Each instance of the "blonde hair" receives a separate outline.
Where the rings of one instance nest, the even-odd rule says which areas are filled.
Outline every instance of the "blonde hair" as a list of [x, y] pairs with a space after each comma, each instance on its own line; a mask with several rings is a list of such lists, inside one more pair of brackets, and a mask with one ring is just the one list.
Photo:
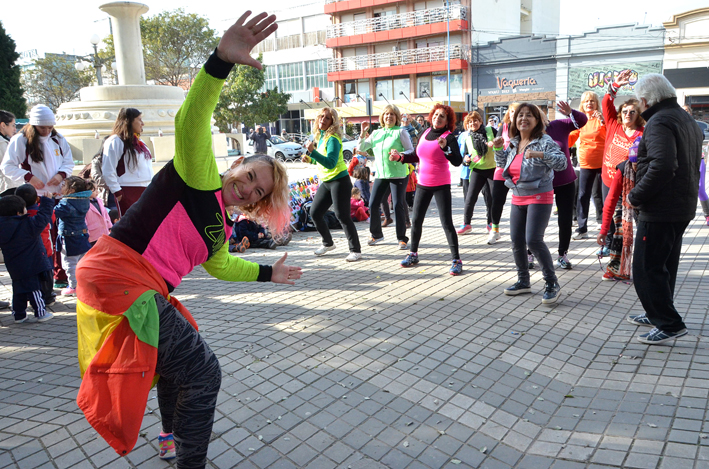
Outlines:
[[508, 125], [508, 127], [511, 123], [510, 115], [510, 111], [512, 110], [516, 112], [517, 108], [522, 104], [518, 102], [514, 102], [509, 105], [507, 110], [503, 118], [503, 123]]
[[328, 107], [326, 107], [321, 109], [315, 120], [315, 124], [318, 125], [319, 118], [323, 113], [327, 111], [330, 115], [332, 119], [332, 123], [329, 128], [325, 130], [325, 132], [318, 128], [315, 133], [315, 142], [316, 147], [321, 138], [330, 136], [335, 135], [342, 139], [343, 135], [343, 131], [341, 127], [341, 121], [339, 115], [335, 109]]
[[601, 110], [601, 104], [599, 96], [593, 91], [587, 91], [582, 94], [581, 99], [578, 110], [585, 113], [584, 103], [588, 101], [594, 101], [596, 104], [596, 110], [600, 112]]
[[379, 117], [379, 123], [381, 127], [385, 127], [384, 119], [384, 115], [389, 111], [396, 116], [396, 121], [395, 126], [401, 125], [401, 112], [396, 105], [388, 104], [383, 110]]
[[290, 220], [289, 191], [287, 171], [284, 164], [269, 156], [258, 154], [237, 159], [222, 178], [222, 187], [229, 186], [235, 178], [235, 172], [239, 166], [249, 166], [255, 164], [261, 164], [268, 165], [272, 168], [274, 185], [272, 191], [254, 204], [239, 206], [238, 210], [250, 219], [268, 227], [272, 234], [281, 235], [286, 233]]
[[472, 111], [471, 113], [467, 114], [467, 115], [464, 120], [464, 129], [467, 129], [468, 125], [474, 120], [478, 120], [482, 123], [483, 121], [482, 116], [476, 111]]

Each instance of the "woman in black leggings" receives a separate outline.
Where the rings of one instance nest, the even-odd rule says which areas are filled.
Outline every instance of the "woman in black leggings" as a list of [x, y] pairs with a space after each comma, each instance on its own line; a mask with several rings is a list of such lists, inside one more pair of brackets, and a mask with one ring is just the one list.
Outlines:
[[436, 103], [428, 117], [433, 126], [425, 131], [420, 139], [415, 154], [404, 156], [394, 150], [389, 158], [394, 161], [419, 162], [419, 181], [415, 195], [412, 222], [410, 252], [401, 263], [402, 267], [411, 267], [419, 263], [418, 248], [422, 232], [423, 221], [432, 198], [435, 197], [441, 223], [445, 232], [451, 253], [452, 263], [449, 273], [454, 276], [462, 273], [462, 262], [459, 254], [457, 234], [452, 220], [450, 184], [451, 180], [449, 162], [458, 167], [463, 163], [457, 140], [451, 132], [455, 127], [455, 113], [451, 107]]
[[317, 256], [321, 256], [336, 248], [325, 218], [328, 208], [333, 205], [335, 214], [342, 225], [349, 244], [349, 253], [345, 260], [351, 262], [361, 260], [361, 248], [356, 228], [350, 214], [350, 202], [352, 187], [352, 183], [343, 158], [342, 134], [341, 125], [338, 113], [332, 108], [323, 108], [316, 119], [317, 129], [315, 133], [315, 139], [317, 146], [312, 142], [307, 142], [307, 153], [301, 158], [304, 163], [318, 164], [320, 184], [311, 206], [311, 216], [317, 230], [322, 238], [322, 246], [313, 252]]
[[[505, 184], [505, 180], [502, 174], [503, 168], [496, 167], [493, 178], [491, 212], [492, 224], [492, 228], [489, 234], [487, 244], [495, 244], [500, 238], [499, 227], [504, 206], [506, 202], [509, 189]], [[519, 103], [511, 103], [508, 109], [499, 128], [497, 136], [503, 138], [504, 145], [504, 149], [508, 148], [510, 139], [508, 134], [511, 123], [514, 118], [515, 111]]]

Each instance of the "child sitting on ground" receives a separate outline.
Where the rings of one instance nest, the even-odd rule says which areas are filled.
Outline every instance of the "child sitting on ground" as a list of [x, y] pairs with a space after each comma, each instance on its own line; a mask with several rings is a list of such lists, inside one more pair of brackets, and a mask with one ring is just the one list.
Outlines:
[[[15, 323], [45, 322], [53, 317], [52, 313], [46, 311], [41, 288], [41, 276], [52, 268], [41, 238], [41, 233], [49, 222], [52, 214], [52, 200], [42, 196], [37, 214], [32, 217], [28, 216], [24, 200], [16, 195], [11, 195], [0, 198], [0, 247], [4, 255], [4, 261], [11, 278], [13, 291], [12, 308]], [[28, 317], [26, 310], [28, 300], [34, 311], [34, 317]]]
[[91, 248], [102, 235], [108, 235], [113, 224], [109, 215], [99, 195], [97, 186], [92, 179], [86, 179], [87, 186], [91, 193], [89, 200], [89, 209], [86, 215], [85, 220], [89, 235], [89, 241]]
[[247, 218], [243, 215], [239, 215], [234, 223], [232, 236], [230, 238], [230, 242], [229, 251], [242, 253], [249, 248], [276, 249], [277, 244], [263, 226]]
[[86, 223], [86, 215], [89, 210], [89, 199], [92, 193], [86, 181], [78, 176], [69, 176], [64, 181], [62, 188], [62, 198], [53, 210], [58, 222], [58, 232], [62, 242], [62, 249], [61, 253], [62, 265], [67, 274], [68, 286], [60, 292], [65, 296], [74, 296], [76, 292], [76, 267], [79, 261], [90, 248], [88, 229]]
[[364, 165], [360, 167], [356, 168], [353, 174], [356, 180], [353, 184], [355, 188], [359, 189], [361, 198], [364, 202], [365, 207], [369, 207], [369, 202], [371, 194], [369, 177], [370, 179], [370, 169]]
[[[30, 184], [23, 184], [15, 189], [15, 194], [24, 200], [28, 216], [33, 217], [37, 215], [39, 208], [39, 200], [35, 187]], [[41, 291], [45, 306], [49, 306], [55, 303], [56, 296], [53, 286], [53, 271], [50, 267], [45, 273], [40, 274]], [[54, 252], [50, 238], [50, 225], [47, 224], [41, 234], [42, 241], [47, 254], [50, 265], [52, 265], [52, 260]]]
[[369, 221], [369, 214], [364, 202], [361, 196], [361, 192], [357, 187], [353, 187], [351, 194], [351, 218], [355, 221]]

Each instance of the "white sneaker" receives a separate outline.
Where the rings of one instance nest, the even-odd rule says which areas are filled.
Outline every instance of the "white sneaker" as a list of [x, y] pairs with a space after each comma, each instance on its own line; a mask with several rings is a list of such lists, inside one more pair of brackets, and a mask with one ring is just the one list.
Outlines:
[[362, 258], [362, 254], [360, 253], [352, 252], [351, 251], [345, 259], [348, 262], [354, 262], [359, 260]]
[[573, 240], [577, 240], [588, 239], [589, 235], [588, 236], [588, 232], [583, 232], [583, 233], [576, 231], [572, 237]]
[[327, 252], [335, 249], [335, 245], [333, 242], [333, 245], [329, 246], [322, 245], [322, 246], [313, 252], [317, 256], [321, 256], [325, 254]]
[[497, 231], [491, 230], [488, 237], [487, 244], [491, 245], [496, 243], [501, 237], [499, 231]]
[[14, 320], [14, 323], [18, 324], [21, 323], [34, 323], [38, 322], [38, 319], [33, 315], [29, 315], [29, 314], [24, 318], [19, 320], [17, 319]]
[[50, 320], [53, 318], [53, 314], [51, 312], [47, 311], [46, 311], [44, 315], [38, 318], [38, 322], [45, 322]]

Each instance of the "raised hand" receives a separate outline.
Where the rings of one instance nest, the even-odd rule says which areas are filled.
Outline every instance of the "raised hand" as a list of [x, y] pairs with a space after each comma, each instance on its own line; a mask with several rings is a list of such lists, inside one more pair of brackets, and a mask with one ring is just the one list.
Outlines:
[[365, 138], [367, 134], [367, 131], [369, 127], [369, 123], [367, 122], [363, 122], [361, 125], [361, 129], [360, 138]]
[[493, 147], [498, 148], [502, 148], [504, 145], [504, 138], [501, 136], [499, 136], [494, 139], [493, 140]]
[[390, 162], [391, 161], [398, 161], [400, 160], [400, 156], [397, 150], [395, 149], [391, 149], [389, 157]]
[[566, 116], [568, 116], [572, 113], [572, 109], [568, 102], [563, 101], [559, 101], [557, 104], [557, 109], [558, 107], [559, 112]]
[[300, 279], [302, 275], [302, 271], [301, 267], [284, 265], [284, 263], [287, 258], [287, 252], [280, 259], [273, 264], [272, 271], [271, 282], [291, 285], [295, 285], [294, 280]]
[[447, 146], [447, 143], [446, 138], [442, 137], [438, 137], [437, 141], [440, 148], [444, 151]]
[[251, 14], [251, 11], [246, 11], [223, 35], [217, 47], [217, 56], [228, 63], [248, 65], [252, 66], [258, 69], [262, 69], [261, 63], [251, 57], [250, 53], [253, 48], [276, 30], [278, 26], [275, 22], [277, 16], [273, 15], [268, 16], [265, 12], [260, 13], [247, 22], [246, 21]]
[[617, 77], [615, 79], [615, 84], [619, 86], [623, 86], [628, 85], [630, 81], [630, 77], [632, 76], [632, 70], [631, 72], [630, 68], [619, 73]]
[[306, 148], [308, 152], [311, 152], [315, 149], [313, 141], [309, 140], [306, 143], [305, 148]]

